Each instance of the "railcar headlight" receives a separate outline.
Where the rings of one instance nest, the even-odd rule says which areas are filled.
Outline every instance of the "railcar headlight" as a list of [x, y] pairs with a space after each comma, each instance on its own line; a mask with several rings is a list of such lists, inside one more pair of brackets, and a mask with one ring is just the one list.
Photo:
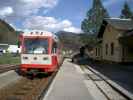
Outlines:
[[46, 57], [44, 57], [43, 60], [48, 60], [48, 58]]
[[34, 57], [34, 60], [37, 60], [37, 57]]
[[29, 58], [27, 57], [23, 57], [24, 60], [27, 60]]

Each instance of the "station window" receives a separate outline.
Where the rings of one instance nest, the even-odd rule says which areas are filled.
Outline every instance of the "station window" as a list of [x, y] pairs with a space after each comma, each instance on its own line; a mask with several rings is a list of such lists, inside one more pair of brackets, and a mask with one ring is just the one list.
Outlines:
[[98, 48], [98, 54], [100, 57], [100, 48]]
[[111, 45], [111, 55], [114, 55], [114, 43], [111, 43], [110, 47]]
[[97, 47], [96, 49], [96, 57], [97, 55]]
[[105, 44], [105, 46], [106, 52], [105, 50], [107, 56], [108, 54], [108, 44]]

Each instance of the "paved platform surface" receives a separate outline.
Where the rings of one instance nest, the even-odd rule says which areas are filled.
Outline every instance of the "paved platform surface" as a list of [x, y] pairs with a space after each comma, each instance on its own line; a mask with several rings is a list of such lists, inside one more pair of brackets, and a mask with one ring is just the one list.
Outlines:
[[79, 69], [78, 71], [74, 64], [73, 64], [68, 61], [65, 60], [64, 63], [57, 74], [57, 75], [51, 85], [43, 100], [94, 100], [94, 99], [90, 93], [89, 92], [87, 88], [84, 83], [84, 78], [81, 74]]

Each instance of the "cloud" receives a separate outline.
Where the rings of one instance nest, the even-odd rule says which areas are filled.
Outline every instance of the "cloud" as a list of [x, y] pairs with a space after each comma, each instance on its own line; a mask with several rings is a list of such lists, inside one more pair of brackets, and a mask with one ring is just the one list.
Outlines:
[[[1, 4], [0, 9], [1, 9], [0, 11], [3, 9], [1, 8], [5, 8], [7, 9], [8, 7], [8, 11], [11, 11], [7, 14], [4, 14], [6, 13], [0, 15], [0, 17], [4, 17], [3, 16], [14, 19], [19, 18], [28, 17], [32, 15], [37, 14], [41, 7], [42, 9], [43, 7], [43, 12], [46, 10], [51, 9], [57, 5], [58, 1], [59, 0], [0, 0], [0, 6]], [[12, 8], [14, 12], [12, 14], [12, 10], [11, 10]]]
[[13, 11], [12, 7], [4, 7], [0, 9], [0, 16], [3, 16], [4, 17], [9, 15], [13, 13]]
[[79, 28], [78, 28], [71, 26], [72, 27], [64, 28], [63, 30], [68, 32], [81, 33], [82, 33], [82, 30]]
[[34, 30], [43, 30], [56, 32], [62, 30], [71, 32], [80, 33], [81, 31], [81, 29], [79, 29], [73, 26], [71, 21], [67, 20], [68, 19], [63, 20], [59, 20], [53, 17], [49, 17], [37, 16], [33, 16], [27, 19], [26, 20], [23, 24], [23, 26], [26, 26], [23, 28], [26, 28]]
[[103, 5], [106, 7], [114, 5], [112, 4], [117, 4], [117, 3], [125, 1], [126, 0], [105, 0], [103, 3]]
[[[25, 29], [29, 28], [27, 29], [44, 30], [51, 31], [55, 32], [61, 30], [72, 32], [76, 32], [77, 33], [81, 32], [81, 29], [77, 28], [72, 25], [72, 22], [66, 19], [62, 20], [57, 19], [53, 17], [47, 17], [37, 15], [41, 12], [42, 12], [42, 14], [45, 14], [55, 7], [58, 4], [59, 0], [0, 0], [0, 18], [4, 18], [7, 22], [12, 23], [13, 26], [18, 29], [17, 27]], [[18, 22], [20, 22], [19, 24], [20, 25], [15, 27], [15, 24], [19, 25], [18, 24]]]

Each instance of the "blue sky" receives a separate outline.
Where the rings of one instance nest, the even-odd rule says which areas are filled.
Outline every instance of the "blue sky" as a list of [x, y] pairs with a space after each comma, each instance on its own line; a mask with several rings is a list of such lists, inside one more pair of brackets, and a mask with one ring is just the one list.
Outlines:
[[72, 21], [75, 26], [80, 27], [80, 21], [83, 20], [84, 16], [85, 17], [87, 10], [91, 7], [92, 3], [92, 0], [88, 1], [90, 0], [60, 0], [59, 5], [60, 6], [56, 6], [55, 9], [54, 9], [47, 13], [48, 16], [54, 16], [58, 18], [64, 19], [68, 19]]
[[[17, 29], [35, 29], [53, 31], [57, 31], [62, 30], [74, 32], [81, 32], [80, 25], [81, 25], [81, 21], [85, 18], [86, 14], [86, 13], [92, 6], [92, 0], [0, 0], [0, 18], [1, 18], [7, 21], [13, 26]], [[124, 0], [102, 0], [102, 2], [104, 6], [112, 17], [118, 17], [122, 8], [123, 4], [126, 1]], [[132, 10], [133, 12], [133, 0], [127, 0]]]

